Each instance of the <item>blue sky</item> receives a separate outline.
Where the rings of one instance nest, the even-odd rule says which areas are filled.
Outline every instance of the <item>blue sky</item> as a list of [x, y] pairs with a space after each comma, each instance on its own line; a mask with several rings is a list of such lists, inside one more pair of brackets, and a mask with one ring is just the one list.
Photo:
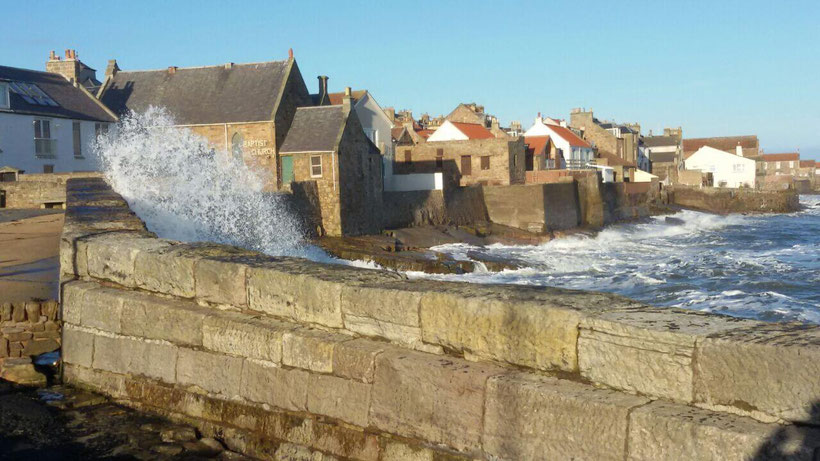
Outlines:
[[329, 75], [332, 90], [339, 91], [345, 86], [369, 89], [382, 106], [412, 109], [415, 115], [447, 113], [460, 102], [479, 102], [504, 123], [520, 119], [527, 128], [538, 111], [567, 119], [572, 107], [593, 108], [598, 118], [641, 123], [644, 132], [682, 125], [685, 137], [756, 134], [767, 153], [800, 150], [803, 158], [820, 158], [820, 1], [530, 2], [318, 2], [314, 1], [242, 2], [204, 1], [140, 1], [74, 2], [38, 1], [35, 14], [27, 1], [4, 3], [4, 25], [0, 30], [0, 64], [42, 70], [49, 50], [76, 49], [81, 60], [103, 72], [107, 59], [116, 58], [123, 69], [143, 69], [285, 59], [291, 46], [310, 90], [315, 91], [317, 74]]

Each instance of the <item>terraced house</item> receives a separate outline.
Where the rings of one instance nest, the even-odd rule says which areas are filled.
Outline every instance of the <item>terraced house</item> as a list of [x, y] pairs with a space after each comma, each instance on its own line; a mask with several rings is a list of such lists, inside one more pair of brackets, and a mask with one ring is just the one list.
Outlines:
[[117, 121], [117, 117], [94, 97], [83, 85], [59, 73], [0, 66], [0, 167], [7, 166], [30, 173], [74, 172], [96, 170], [98, 165], [91, 148], [96, 134], [107, 129], [108, 125]]
[[115, 60], [110, 61], [98, 98], [116, 113], [143, 112], [152, 106], [165, 108], [174, 116], [177, 127], [186, 128], [204, 137], [216, 149], [243, 160], [246, 164], [268, 173], [268, 190], [290, 192], [296, 190], [303, 194], [318, 233], [332, 235], [347, 235], [378, 231], [380, 227], [381, 161], [378, 149], [366, 136], [347, 95], [342, 104], [317, 107], [306, 86], [291, 50], [287, 60], [244, 64], [229, 63], [215, 66], [184, 68], [172, 66], [162, 70], [122, 71]]

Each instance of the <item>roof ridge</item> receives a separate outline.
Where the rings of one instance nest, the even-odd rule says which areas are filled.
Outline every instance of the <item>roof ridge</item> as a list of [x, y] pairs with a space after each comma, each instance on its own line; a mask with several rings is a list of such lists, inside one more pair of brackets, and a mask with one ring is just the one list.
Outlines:
[[330, 105], [307, 106], [301, 106], [297, 107], [297, 110], [302, 109], [307, 109], [328, 108], [341, 108], [344, 106], [340, 105], [334, 105], [330, 104]]
[[[203, 66], [180, 67], [176, 67], [176, 70], [191, 70], [196, 69], [219, 68], [224, 68], [227, 63]], [[276, 63], [287, 63], [289, 60], [279, 60], [277, 61], [268, 61], [244, 63], [229, 63], [235, 66], [245, 66]], [[167, 72], [168, 67], [164, 68], [156, 69], [121, 70], [116, 74], [123, 73], [152, 72]], [[176, 66], [168, 66], [172, 68]]]
[[52, 72], [38, 70], [34, 69], [22, 68], [11, 66], [0, 65], [0, 68], [5, 68], [31, 72], [56, 76], [63, 78], [65, 81], [65, 79], [61, 74]]

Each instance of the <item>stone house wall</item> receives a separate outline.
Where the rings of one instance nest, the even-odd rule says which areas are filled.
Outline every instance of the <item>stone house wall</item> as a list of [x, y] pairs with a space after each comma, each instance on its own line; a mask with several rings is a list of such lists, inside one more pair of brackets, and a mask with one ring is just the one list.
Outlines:
[[[294, 183], [300, 183], [311, 182], [315, 184], [318, 210], [321, 217], [321, 227], [324, 235], [338, 236], [342, 235], [342, 224], [340, 194], [341, 187], [338, 166], [338, 157], [336, 152], [327, 152], [323, 153], [302, 153], [290, 154], [293, 158]], [[311, 157], [321, 157], [322, 167], [322, 177], [311, 177]], [[291, 188], [300, 187], [292, 183]]]
[[383, 182], [381, 151], [366, 137], [355, 112], [351, 112], [346, 121], [339, 145], [337, 154], [339, 174], [342, 231], [342, 235], [378, 234], [383, 228], [382, 205]]
[[[459, 185], [464, 186], [476, 184], [497, 185], [524, 184], [525, 178], [525, 163], [526, 149], [523, 137], [512, 139], [490, 139], [420, 143], [415, 146], [397, 147], [394, 168], [394, 174], [411, 173], [431, 173], [441, 170], [450, 178], [456, 178]], [[461, 156], [471, 156], [471, 175], [463, 175]], [[489, 169], [482, 169], [482, 157], [489, 157]], [[437, 166], [438, 152], [442, 153], [441, 167]], [[406, 162], [406, 152], [411, 154], [411, 165]]]
[[602, 128], [593, 121], [593, 112], [577, 112], [571, 114], [570, 121], [570, 127], [581, 130], [583, 130], [583, 139], [593, 144], [600, 151], [615, 155], [620, 157], [618, 140], [613, 134]]
[[236, 123], [188, 126], [183, 127], [205, 138], [215, 149], [233, 155], [233, 145], [234, 135], [239, 134], [242, 138], [242, 153], [245, 163], [250, 166], [258, 168], [266, 174], [269, 190], [275, 190], [277, 182], [276, 151], [274, 147], [274, 139], [275, 125], [271, 120], [262, 122]]
[[[721, 459], [781, 459], [787, 451], [796, 459], [811, 459], [820, 444], [820, 418], [815, 405], [820, 392], [820, 326], [767, 323], [670, 308], [657, 309], [617, 295], [550, 288], [406, 280], [395, 274], [288, 258], [275, 258], [223, 245], [184, 244], [155, 238], [102, 181], [70, 180], [69, 203], [61, 246], [64, 381], [110, 395], [121, 403], [195, 425], [205, 436], [218, 436], [232, 449], [257, 458], [272, 459], [279, 444], [296, 444], [314, 459], [396, 460], [419, 459]], [[80, 210], [90, 203], [107, 203], [93, 210]]]
[[59, 349], [61, 341], [61, 331], [57, 300], [42, 301], [0, 302], [0, 359], [9, 357], [13, 358], [34, 356]]

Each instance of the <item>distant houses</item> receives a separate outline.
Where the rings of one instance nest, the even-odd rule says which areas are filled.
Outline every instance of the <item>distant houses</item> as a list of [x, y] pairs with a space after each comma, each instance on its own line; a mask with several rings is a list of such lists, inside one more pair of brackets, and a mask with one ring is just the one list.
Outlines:
[[754, 187], [756, 182], [755, 159], [744, 157], [705, 145], [685, 159], [686, 170], [698, 170], [712, 175], [714, 186], [735, 188], [742, 187]]
[[0, 167], [7, 166], [30, 173], [45, 173], [91, 171], [100, 167], [92, 151], [92, 145], [96, 135], [107, 130], [108, 126], [118, 120], [116, 115], [89, 92], [97, 83], [93, 69], [81, 63], [74, 50], [66, 50], [65, 59], [58, 58], [53, 51], [47, 63], [47, 72], [3, 66], [0, 66]]

